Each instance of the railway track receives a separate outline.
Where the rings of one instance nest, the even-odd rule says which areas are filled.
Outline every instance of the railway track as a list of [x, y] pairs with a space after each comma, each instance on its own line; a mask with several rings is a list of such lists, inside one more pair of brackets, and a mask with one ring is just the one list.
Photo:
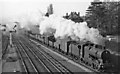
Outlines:
[[[22, 59], [20, 60], [22, 60], [22, 64], [24, 69], [24, 72], [30, 73], [35, 72], [39, 74], [39, 72], [50, 72], [50, 70], [40, 61], [41, 60], [37, 58], [36, 55], [31, 52], [18, 41], [17, 45], [19, 46], [17, 46], [18, 50], [19, 54], [20, 54]], [[31, 56], [31, 54], [32, 54], [32, 55]]]
[[38, 72], [31, 58], [30, 59], [30, 55], [29, 57], [28, 54], [26, 52], [19, 43], [15, 41], [16, 45], [15, 44], [16, 50], [18, 55], [21, 60], [21, 64], [22, 66], [23, 72], [25, 72], [29, 74], [32, 72]]
[[[46, 45], [40, 42], [39, 40], [33, 38], [33, 39], [31, 38], [31, 42], [33, 42], [34, 44], [40, 43], [40, 45], [42, 45], [47, 47], [54, 51], [70, 59], [72, 58], [72, 61], [73, 61], [87, 68], [88, 69], [91, 70], [92, 73], [94, 72], [94, 74], [99, 74], [100, 73], [101, 74], [101, 72], [91, 68], [92, 68], [83, 63], [82, 63], [79, 60], [72, 57], [71, 55], [67, 55], [60, 52], [55, 51], [54, 49], [52, 49]], [[114, 71], [109, 71], [109, 72], [102, 72], [102, 73], [104, 73], [104, 74], [114, 74]], [[32, 40], [34, 40], [32, 41]], [[34, 42], [34, 41], [36, 41]], [[38, 42], [36, 43], [36, 42]]]
[[[108, 72], [102, 72], [95, 70], [91, 68], [85, 64], [80, 62], [78, 59], [72, 58], [72, 57], [72, 56], [64, 54], [60, 52], [58, 52], [53, 49], [51, 49], [52, 48], [50, 47], [48, 46], [36, 39], [32, 38], [30, 38], [30, 41], [37, 45], [41, 45], [48, 47], [49, 50], [49, 48], [54, 51], [61, 54], [62, 55], [70, 59], [71, 59], [71, 57], [73, 61], [87, 68], [93, 72], [91, 73], [98, 74], [102, 74], [100, 73], [109, 74], [115, 74], [119, 72], [115, 70], [116, 71], [112, 70], [108, 70]], [[39, 44], [39, 43], [40, 43], [41, 44]]]
[[[52, 49], [43, 43], [40, 42], [41, 45], [45, 46], [58, 53], [66, 57], [79, 64], [85, 67], [91, 71], [91, 72], [95, 72], [93, 73], [96, 74], [100, 72], [96, 70], [95, 70], [91, 68], [85, 64], [80, 62], [79, 60], [74, 57], [70, 55], [67, 55], [63, 53], [58, 50], [56, 51], [53, 49]], [[34, 39], [30, 39], [32, 40], [35, 41], [39, 43], [39, 41], [37, 41], [37, 40], [33, 38]], [[34, 42], [32, 43], [36, 44]]]
[[[50, 55], [44, 51], [45, 50], [41, 48], [41, 50], [38, 49], [35, 45], [36, 44], [32, 44], [33, 47], [36, 47], [37, 51], [45, 58], [47, 58], [47, 61], [51, 63], [53, 66], [58, 67], [56, 69], [60, 72], [69, 72], [70, 73], [69, 69], [68, 69], [58, 61], [55, 59]], [[46, 54], [46, 55], [45, 56], [45, 54]], [[58, 68], [60, 69], [57, 69]]]
[[68, 69], [55, 59], [44, 51], [45, 50], [41, 49], [35, 48], [37, 47], [33, 44], [28, 43], [30, 42], [25, 41], [25, 39], [20, 38], [18, 41], [17, 38], [15, 42], [16, 44], [17, 52], [19, 55], [22, 62], [22, 65], [24, 69], [24, 72], [30, 73], [31, 72], [38, 72], [36, 73], [43, 72], [48, 72], [54, 74], [52, 73], [58, 72], [63, 74], [66, 73], [72, 74], [72, 72]]

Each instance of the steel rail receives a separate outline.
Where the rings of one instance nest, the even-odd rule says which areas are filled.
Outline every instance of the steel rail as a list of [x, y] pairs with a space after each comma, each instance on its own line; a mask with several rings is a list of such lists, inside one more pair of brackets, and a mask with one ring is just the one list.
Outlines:
[[[18, 43], [19, 47], [23, 50], [21, 51], [24, 51], [24, 53], [27, 57], [32, 67], [35, 71], [37, 74], [38, 72], [38, 71], [33, 62], [25, 51], [23, 47], [22, 48], [21, 44]], [[28, 66], [27, 65], [27, 67], [28, 67]], [[29, 71], [28, 70], [28, 72], [29, 72]]]
[[[52, 64], [52, 63], [47, 60], [49, 59], [45, 59], [50, 63], [51, 63], [52, 66], [57, 69], [58, 72], [62, 72], [57, 68], [56, 67], [56, 66]], [[30, 52], [34, 52], [35, 55], [35, 51], [30, 50], [32, 51]], [[38, 57], [37, 55], [38, 59], [41, 59]], [[29, 46], [28, 48], [30, 49]], [[43, 57], [45, 58], [44, 55]], [[41, 56], [42, 56], [42, 55], [41, 54]], [[46, 65], [46, 67], [47, 67], [47, 66]]]
[[[34, 52], [27, 46], [26, 46], [31, 52], [38, 60], [41, 64], [42, 62], [42, 64], [46, 69], [48, 72], [52, 72], [44, 63], [35, 53], [36, 52]], [[21, 40], [20, 42], [22, 43]], [[25, 44], [24, 45], [25, 47]]]
[[[45, 55], [47, 53], [44, 52], [44, 50], [43, 51], [41, 51], [36, 47], [40, 54], [42, 54], [43, 57], [47, 58], [48, 61], [51, 62], [55, 67], [58, 68], [60, 72], [67, 72], [67, 73], [73, 73], [64, 66], [59, 62], [51, 56], [47, 54], [48, 56]], [[49, 59], [50, 57], [51, 59]], [[44, 53], [46, 53], [44, 54]], [[43, 55], [44, 55], [44, 56]]]
[[20, 57], [22, 65], [26, 73], [28, 74], [28, 70], [24, 60], [23, 60], [21, 52], [19, 51], [19, 47], [18, 49], [16, 42], [15, 44], [15, 38], [13, 42], [13, 43], [15, 47], [16, 51], [18, 55], [18, 57]]
[[[49, 55], [47, 56], [45, 54], [47, 54], [47, 53], [45, 53], [46, 52], [41, 51], [36, 47], [39, 52], [39, 54], [43, 54], [41, 56], [43, 56], [44, 58], [47, 58], [47, 61], [49, 61], [59, 72], [65, 73], [66, 71], [67, 73], [73, 73], [61, 64], [60, 64], [61, 63], [54, 59], [52, 56]], [[27, 44], [31, 45], [30, 43], [27, 43]], [[49, 59], [49, 57], [53, 59]], [[32, 45], [33, 47], [35, 47], [35, 46]], [[35, 51], [35, 48], [34, 48]], [[44, 53], [45, 53], [45, 54]], [[44, 55], [44, 56], [43, 55]], [[49, 56], [49, 57], [48, 57]]]
[[[80, 63], [80, 62], [79, 63], [78, 62], [77, 63], [75, 59], [73, 60], [72, 61], [76, 62], [76, 63], [80, 64], [81, 65], [87, 68], [87, 69], [89, 69], [91, 72], [99, 73], [100, 71], [98, 71], [91, 68], [92, 68], [83, 63]], [[28, 41], [30, 41], [36, 44], [34, 41], [36, 41], [35, 39], [32, 39]], [[39, 43], [39, 45], [43, 45], [44, 46], [45, 44]], [[34, 40], [32, 41], [32, 40]], [[38, 42], [38, 41], [37, 41]], [[49, 49], [49, 48], [48, 48]]]
[[[30, 53], [32, 53], [37, 60], [38, 61], [39, 61], [38, 63], [42, 64], [42, 66], [46, 69], [44, 70], [48, 70], [46, 71], [52, 73], [48, 67], [46, 66], [45, 65], [42, 61], [40, 61], [40, 59], [35, 55], [37, 54], [35, 54], [30, 51]], [[20, 42], [22, 46], [23, 48], [24, 46], [22, 45], [26, 45], [24, 43], [20, 41]], [[25, 47], [28, 49], [26, 46]], [[27, 51], [26, 53], [28, 53]], [[30, 50], [30, 49], [29, 48], [29, 50]], [[39, 70], [38, 69], [38, 71], [39, 71]]]
[[21, 60], [21, 62], [26, 73], [28, 72], [27, 66], [26, 66], [25, 62], [22, 57], [21, 52], [20, 52], [18, 47], [16, 46], [15, 45], [16, 51]]

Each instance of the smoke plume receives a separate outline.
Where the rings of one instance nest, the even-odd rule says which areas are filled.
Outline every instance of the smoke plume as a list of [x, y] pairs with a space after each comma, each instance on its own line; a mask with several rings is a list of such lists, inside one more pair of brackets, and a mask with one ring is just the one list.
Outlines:
[[[25, 30], [30, 30], [36, 32], [34, 33], [39, 33], [39, 28], [35, 26], [39, 24], [42, 19], [43, 13], [42, 15], [42, 11], [41, 13], [38, 9], [34, 9], [28, 10], [27, 8], [27, 10], [19, 12], [17, 12], [17, 10], [15, 15], [11, 15], [14, 13], [11, 14], [11, 13], [8, 15], [4, 15], [2, 18], [2, 22], [0, 22], [0, 23], [4, 25], [4, 23], [7, 27], [7, 31], [12, 30], [13, 29], [16, 24], [18, 26], [16, 27], [27, 29]], [[8, 13], [7, 11], [6, 14]], [[23, 10], [22, 8], [21, 10]]]
[[[3, 14], [2, 18], [2, 22], [0, 17], [0, 22], [1, 24], [5, 24], [7, 25], [7, 29], [11, 30], [15, 25], [19, 25], [20, 28], [23, 28], [27, 30], [31, 30], [33, 33], [37, 33], [49, 35], [53, 35], [56, 37], [54, 38], [59, 38], [63, 39], [64, 38], [69, 37], [74, 40], [81, 41], [79, 40], [90, 41], [97, 44], [101, 42], [103, 38], [101, 37], [103, 36], [99, 35], [99, 31], [98, 30], [94, 28], [90, 28], [88, 27], [86, 22], [80, 23], [74, 23], [73, 21], [65, 19], [59, 16], [53, 15], [52, 15], [48, 17], [42, 16], [45, 15], [38, 10], [39, 9], [25, 8], [25, 6], [22, 7], [22, 8], [11, 9], [9, 7], [9, 12], [6, 8], [6, 10]], [[39, 29], [37, 26], [35, 25], [39, 25]], [[19, 6], [21, 7], [21, 5]]]
[[51, 17], [44, 17], [44, 20], [38, 25], [40, 25], [39, 30], [40, 30], [40, 34], [53, 35], [56, 37], [54, 38], [59, 38], [63, 39], [64, 38], [69, 37], [73, 40], [82, 41], [90, 41], [96, 44], [102, 44], [103, 37], [100, 35], [98, 29], [92, 28], [90, 28], [88, 27], [86, 22], [78, 23], [74, 23], [73, 21], [65, 19], [61, 17], [54, 15], [49, 16]]

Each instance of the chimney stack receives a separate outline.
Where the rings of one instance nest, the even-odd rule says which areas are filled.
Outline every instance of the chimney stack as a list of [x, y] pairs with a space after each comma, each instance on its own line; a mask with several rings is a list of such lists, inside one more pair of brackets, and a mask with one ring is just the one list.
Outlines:
[[78, 12], [79, 17], [80, 16], [80, 12]]
[[66, 16], [68, 16], [68, 13], [66, 13]]

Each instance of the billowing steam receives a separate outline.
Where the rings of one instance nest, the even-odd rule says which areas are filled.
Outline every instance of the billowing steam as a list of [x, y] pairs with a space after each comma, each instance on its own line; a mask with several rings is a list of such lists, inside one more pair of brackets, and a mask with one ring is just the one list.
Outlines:
[[[44, 15], [38, 10], [30, 10], [28, 11], [27, 11], [24, 13], [18, 16], [18, 15], [14, 17], [12, 16], [4, 18], [2, 22], [4, 22], [1, 24], [7, 24], [7, 25], [9, 28], [10, 29], [14, 27], [15, 25], [19, 25], [21, 29], [22, 28], [26, 28], [25, 29], [33, 31], [34, 34], [34, 32], [37, 33], [50, 35], [54, 35], [56, 39], [57, 38], [61, 38], [61, 39], [66, 37], [70, 37], [71, 39], [79, 41], [79, 40], [83, 41], [81, 40], [86, 41], [90, 41], [96, 44], [101, 44], [102, 40], [103, 39], [101, 35], [99, 35], [99, 31], [98, 30], [94, 28], [90, 28], [88, 27], [86, 22], [80, 23], [74, 23], [73, 21], [65, 19], [59, 16], [53, 15], [52, 15], [49, 17], [42, 16]], [[37, 26], [35, 25], [39, 25], [39, 29]]]
[[74, 40], [86, 41], [90, 41], [96, 44], [101, 44], [101, 43], [103, 39], [101, 35], [100, 35], [98, 30], [94, 28], [90, 28], [88, 27], [86, 22], [80, 23], [74, 23], [73, 21], [65, 19], [61, 17], [59, 17], [55, 15], [51, 15], [51, 16], [47, 18], [46, 16], [44, 19], [45, 20], [40, 23], [40, 29], [39, 27], [40, 31], [41, 34], [45, 34], [49, 35], [47, 34], [51, 35], [50, 34], [55, 36], [55, 38], [62, 38], [60, 39], [67, 37], [69, 37]]
[[19, 16], [18, 14], [14, 15], [3, 16], [2, 21], [3, 22], [0, 22], [2, 24], [7, 26], [7, 31], [12, 30], [13, 29], [16, 24], [17, 26], [17, 30], [19, 26], [20, 29], [21, 28], [25, 28], [26, 30], [30, 30], [35, 31], [36, 34], [36, 29], [38, 34], [39, 32], [39, 28], [36, 27], [36, 25], [38, 25], [42, 19], [43, 13], [38, 10], [39, 9], [35, 9], [33, 10], [27, 10], [20, 13], [19, 12]]

